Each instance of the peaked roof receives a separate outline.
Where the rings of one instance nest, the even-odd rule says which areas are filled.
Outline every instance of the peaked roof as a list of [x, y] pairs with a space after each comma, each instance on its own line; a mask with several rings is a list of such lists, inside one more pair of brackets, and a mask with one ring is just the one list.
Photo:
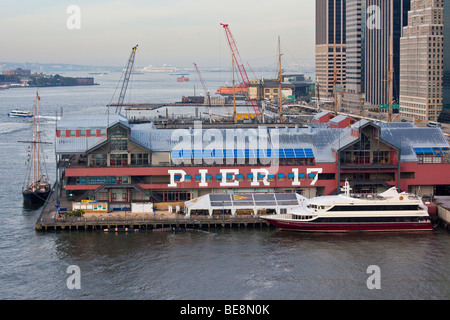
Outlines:
[[335, 117], [330, 120], [330, 123], [337, 124], [342, 121], [348, 118], [352, 119], [353, 120], [353, 118], [351, 118], [351, 117], [340, 114], [339, 115]]
[[329, 111], [323, 111], [319, 113], [315, 115], [314, 115], [313, 119], [319, 119], [323, 116], [329, 114], [333, 114]]

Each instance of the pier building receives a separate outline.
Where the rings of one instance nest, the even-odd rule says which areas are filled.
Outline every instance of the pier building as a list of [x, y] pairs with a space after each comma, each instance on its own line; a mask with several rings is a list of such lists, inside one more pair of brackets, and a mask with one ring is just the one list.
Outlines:
[[108, 204], [109, 209], [128, 207], [137, 202], [167, 203], [183, 207], [185, 202], [208, 194], [289, 193], [296, 193], [308, 198], [336, 193], [347, 180], [355, 192], [370, 193], [381, 192], [392, 186], [422, 196], [430, 196], [442, 193], [450, 184], [450, 147], [445, 136], [440, 128], [417, 128], [411, 123], [381, 123], [361, 120], [342, 128], [324, 124], [303, 127], [282, 125], [275, 127], [260, 126], [255, 128], [243, 127], [205, 129], [200, 122], [192, 127], [173, 129], [159, 128], [152, 123], [130, 124], [127, 118], [121, 115], [76, 116], [64, 115], [56, 124], [56, 147], [58, 186], [58, 196], [69, 201], [95, 200]]

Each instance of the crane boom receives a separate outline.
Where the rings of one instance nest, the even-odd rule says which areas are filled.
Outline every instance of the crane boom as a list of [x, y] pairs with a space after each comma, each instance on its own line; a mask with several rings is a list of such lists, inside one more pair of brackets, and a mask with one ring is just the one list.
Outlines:
[[132, 51], [128, 60], [128, 61], [124, 76], [124, 80], [122, 86], [119, 98], [117, 107], [116, 108], [116, 113], [120, 113], [121, 107], [123, 103], [125, 96], [128, 84], [132, 71], [133, 65], [134, 63], [136, 50], [138, 45], [136, 45], [136, 46], [132, 48]]
[[[238, 50], [237, 47], [236, 43], [228, 27], [228, 24], [225, 24], [221, 23], [220, 25], [224, 27], [227, 38], [233, 57], [234, 60], [238, 68], [241, 77], [245, 87], [248, 89], [250, 86], [250, 82], [243, 63]], [[261, 111], [257, 102], [256, 99], [252, 98], [251, 99], [249, 95], [249, 100], [250, 100], [254, 110], [257, 117], [261, 116]]]
[[208, 93], [207, 90], [206, 86], [204, 82], [200, 72], [198, 68], [196, 63], [193, 63], [196, 69], [196, 71], [197, 73], [203, 88], [205, 93], [205, 97], [206, 97]]

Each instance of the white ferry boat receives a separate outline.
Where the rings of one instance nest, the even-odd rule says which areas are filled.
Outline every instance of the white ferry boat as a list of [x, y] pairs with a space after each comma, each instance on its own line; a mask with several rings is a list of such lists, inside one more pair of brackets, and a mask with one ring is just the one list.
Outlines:
[[12, 110], [8, 115], [10, 117], [24, 117], [29, 118], [33, 117], [31, 111], [16, 110]]
[[304, 206], [298, 207], [285, 214], [266, 215], [261, 217], [281, 230], [286, 230], [312, 232], [340, 232], [363, 231], [432, 231], [433, 227], [428, 213], [428, 209], [419, 197], [403, 192], [399, 193], [394, 186], [383, 193], [374, 196], [368, 195], [350, 195], [351, 189], [347, 181], [342, 189], [343, 194], [317, 197], [308, 200]]

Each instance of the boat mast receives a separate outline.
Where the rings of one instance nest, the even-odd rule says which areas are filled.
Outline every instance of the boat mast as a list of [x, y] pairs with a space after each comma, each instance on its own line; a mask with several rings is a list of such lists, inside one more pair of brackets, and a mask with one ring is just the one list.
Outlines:
[[34, 103], [33, 106], [33, 122], [32, 129], [33, 127], [32, 139], [31, 143], [32, 143], [32, 181], [31, 179], [30, 185], [33, 191], [34, 191], [35, 171], [35, 159], [36, 143], [33, 142], [36, 140], [36, 120], [35, 122], [36, 116], [36, 103]]
[[33, 181], [36, 181], [40, 179], [40, 162], [39, 155], [40, 151], [39, 140], [40, 136], [39, 138], [40, 131], [39, 133], [39, 104], [40, 98], [38, 92], [37, 93], [37, 100], [36, 107], [37, 105], [36, 118], [36, 138], [35, 143], [37, 144], [36, 147], [36, 157], [37, 163], [36, 161], [37, 172], [36, 179]]

